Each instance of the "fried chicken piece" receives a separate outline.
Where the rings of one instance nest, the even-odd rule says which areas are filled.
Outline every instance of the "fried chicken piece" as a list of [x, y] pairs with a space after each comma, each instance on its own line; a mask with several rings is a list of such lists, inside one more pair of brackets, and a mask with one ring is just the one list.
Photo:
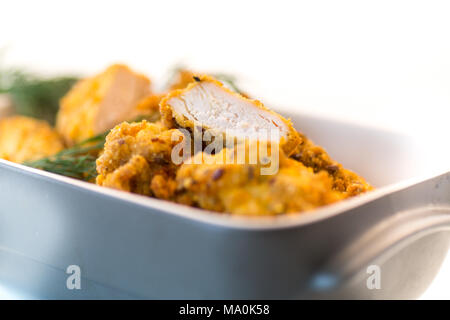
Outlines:
[[62, 99], [56, 122], [56, 128], [69, 146], [93, 136], [104, 132], [124, 121], [131, 120], [141, 115], [149, 115], [158, 114], [157, 104], [149, 103], [148, 97], [153, 95], [150, 89], [150, 80], [143, 75], [135, 73], [126, 66], [117, 64], [111, 66], [99, 75], [79, 81]]
[[[332, 190], [332, 181], [326, 172], [314, 173], [312, 169], [306, 167], [301, 163], [287, 157], [281, 151], [278, 162], [279, 169], [275, 174], [264, 175], [261, 170], [264, 166], [260, 160], [256, 164], [252, 164], [247, 159], [245, 164], [238, 164], [230, 160], [229, 149], [223, 149], [220, 153], [213, 155], [202, 153], [195, 155], [190, 163], [183, 164], [178, 171], [176, 176], [177, 188], [177, 201], [184, 204], [197, 206], [204, 209], [240, 215], [260, 216], [265, 215], [276, 215], [286, 213], [296, 213], [313, 209], [339, 200], [343, 197], [339, 192]], [[235, 154], [231, 152], [231, 158]]]
[[[195, 82], [195, 78], [201, 77], [205, 73], [194, 72], [190, 70], [186, 69], [177, 69], [176, 72], [167, 87], [169, 88], [169, 92], [173, 90], [186, 88], [190, 83]], [[235, 84], [235, 78], [231, 75], [220, 73], [213, 76], [222, 83], [222, 85], [234, 92], [238, 93], [242, 96], [246, 98], [251, 98], [248, 94], [241, 91]]]
[[[139, 101], [135, 109], [138, 118], [141, 117], [146, 120], [152, 122], [156, 122], [160, 120], [159, 104], [161, 100], [165, 95], [165, 94], [156, 93], [152, 93]], [[128, 120], [134, 120], [133, 118]], [[136, 123], [139, 120], [135, 120]]]
[[344, 168], [341, 164], [332, 159], [322, 147], [316, 145], [303, 134], [299, 133], [301, 137], [302, 141], [297, 147], [291, 157], [294, 159], [299, 161], [308, 167], [312, 168], [314, 172], [327, 171], [333, 179], [333, 188], [338, 191], [343, 193], [345, 197], [348, 197], [360, 194], [373, 189], [373, 187], [362, 178], [353, 172]]
[[42, 158], [52, 155], [60, 151], [64, 148], [63, 141], [56, 131], [53, 130], [47, 122], [23, 116], [14, 116], [0, 119], [0, 158], [19, 163], [26, 161], [36, 160]]
[[198, 74], [186, 69], [178, 69], [175, 74], [174, 78], [172, 80], [169, 84], [169, 91], [186, 88], [189, 84], [195, 81], [194, 78], [200, 75]]
[[145, 158], [139, 155], [133, 155], [127, 162], [112, 172], [104, 176], [102, 175], [97, 176], [97, 184], [117, 189], [145, 195], [150, 195], [151, 193], [150, 189], [151, 171], [148, 163]]
[[192, 130], [199, 125], [206, 130], [211, 130], [215, 133], [240, 140], [264, 140], [268, 141], [277, 140], [269, 134], [278, 133], [278, 141], [286, 153], [290, 154], [300, 142], [300, 138], [290, 121], [263, 106], [261, 102], [249, 99], [224, 87], [220, 82], [208, 76], [195, 77], [195, 82], [191, 83], [184, 89], [174, 90], [161, 100], [160, 109], [162, 120], [169, 127], [178, 126]]
[[115, 127], [107, 136], [103, 154], [96, 160], [98, 174], [96, 184], [130, 192], [167, 199], [171, 198], [175, 190], [174, 178], [178, 167], [171, 159], [173, 147], [183, 141], [183, 135], [178, 129], [168, 129], [160, 123], [150, 123], [144, 120], [138, 123], [129, 123], [125, 122]]

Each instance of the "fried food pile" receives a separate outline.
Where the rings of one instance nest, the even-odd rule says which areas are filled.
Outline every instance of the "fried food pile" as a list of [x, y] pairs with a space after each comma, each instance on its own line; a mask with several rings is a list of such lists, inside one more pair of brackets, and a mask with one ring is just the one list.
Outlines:
[[305, 211], [343, 199], [343, 194], [332, 189], [333, 180], [325, 171], [315, 174], [311, 168], [305, 167], [302, 163], [289, 158], [281, 151], [277, 160], [278, 172], [271, 174], [262, 174], [263, 165], [260, 158], [256, 164], [250, 164], [248, 160], [243, 164], [238, 164], [228, 160], [235, 156], [234, 150], [222, 149], [222, 151], [214, 155], [206, 154], [202, 152], [195, 155], [192, 164], [183, 164], [178, 171], [176, 177], [177, 189], [179, 193], [177, 198], [178, 202], [214, 211], [253, 216], [264, 215], [273, 215]]
[[160, 123], [150, 123], [144, 120], [137, 123], [129, 123], [125, 122], [115, 127], [107, 137], [103, 154], [97, 159], [97, 184], [117, 189], [165, 199], [170, 199], [175, 189], [175, 177], [178, 166], [173, 163], [171, 159], [172, 150], [182, 139], [183, 134], [177, 129], [168, 129]]
[[[151, 196], [213, 211], [242, 215], [260, 216], [303, 212], [365, 192], [373, 189], [365, 180], [330, 158], [322, 148], [315, 145], [303, 134], [295, 131], [290, 121], [263, 106], [261, 102], [249, 99], [229, 90], [216, 80], [208, 76], [192, 74], [194, 81], [187, 81], [185, 72], [180, 76], [185, 87], [176, 86], [160, 100], [161, 121], [155, 124], [145, 122], [137, 124], [122, 123], [114, 128], [108, 136], [104, 151], [97, 161], [98, 176], [97, 184]], [[269, 165], [263, 161], [264, 156], [256, 151], [256, 162], [250, 160], [249, 144], [260, 139], [270, 130], [279, 131], [278, 140], [265, 139], [270, 151], [277, 154], [270, 165], [278, 168], [272, 174], [264, 174], [261, 170]], [[196, 151], [191, 139], [198, 130], [203, 134], [212, 131], [215, 138], [211, 144], [216, 144], [214, 149], [203, 143]], [[170, 155], [182, 143], [183, 163], [174, 163]], [[246, 150], [243, 161], [237, 162], [238, 148]], [[231, 146], [224, 141], [232, 141]]]
[[[53, 155], [65, 147], [76, 146], [82, 141], [108, 131], [102, 152], [95, 153], [98, 185], [166, 200], [212, 211], [238, 215], [267, 216], [309, 211], [371, 190], [372, 186], [361, 177], [347, 169], [330, 157], [323, 148], [317, 146], [302, 133], [295, 130], [291, 121], [265, 107], [261, 102], [229, 89], [213, 77], [180, 69], [172, 81], [161, 93], [150, 88], [151, 80], [123, 65], [113, 65], [99, 75], [78, 82], [61, 101], [55, 130], [45, 123], [33, 119], [17, 117], [0, 120], [0, 157], [17, 162]], [[135, 119], [144, 116], [144, 121]]]

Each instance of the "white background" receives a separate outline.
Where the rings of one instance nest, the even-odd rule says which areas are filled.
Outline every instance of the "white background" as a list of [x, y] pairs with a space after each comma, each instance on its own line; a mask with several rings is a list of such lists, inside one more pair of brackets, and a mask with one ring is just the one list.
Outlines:
[[[246, 89], [265, 103], [278, 109], [297, 108], [305, 112], [355, 121], [365, 125], [380, 126], [441, 139], [445, 142], [448, 135], [450, 108], [450, 2], [445, 1], [195, 1], [77, 1], [1, 1], [0, 14], [0, 47], [8, 47], [3, 63], [28, 67], [43, 73], [73, 72], [79, 74], [87, 74], [98, 71], [113, 62], [123, 62], [161, 82], [168, 68], [181, 62], [197, 70], [224, 71], [238, 75]], [[438, 277], [423, 297], [450, 299], [450, 259], [447, 259]]]

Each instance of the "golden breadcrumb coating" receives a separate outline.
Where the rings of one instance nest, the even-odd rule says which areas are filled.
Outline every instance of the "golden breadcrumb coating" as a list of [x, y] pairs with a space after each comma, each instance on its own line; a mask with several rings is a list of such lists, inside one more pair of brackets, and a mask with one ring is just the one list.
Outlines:
[[195, 81], [194, 77], [200, 75], [197, 73], [195, 73], [189, 70], [183, 69], [179, 69], [176, 73], [174, 78], [169, 85], [169, 91], [186, 88], [189, 84]]
[[56, 131], [52, 129], [47, 122], [23, 116], [14, 116], [6, 118], [0, 119], [0, 158], [19, 163], [27, 161], [35, 160], [49, 156], [61, 151], [64, 147], [63, 141]]
[[[241, 215], [258, 216], [305, 212], [373, 189], [364, 179], [330, 158], [324, 149], [315, 145], [305, 136], [294, 129], [290, 121], [267, 109], [258, 101], [248, 99], [223, 87], [221, 83], [208, 76], [198, 76], [185, 70], [173, 86], [174, 90], [165, 95], [161, 94], [147, 95], [136, 104], [136, 110], [156, 110], [158, 103], [162, 121], [155, 123], [146, 122], [132, 123], [124, 122], [112, 129], [107, 137], [103, 152], [97, 160], [98, 175], [96, 183], [103, 186], [168, 200], [213, 211]], [[236, 126], [238, 135], [234, 135], [234, 147], [218, 148], [208, 149], [204, 140], [197, 154], [192, 156], [191, 149], [183, 155], [184, 163], [173, 163], [173, 153], [178, 144], [187, 142], [192, 147], [193, 141], [186, 140], [184, 127], [192, 133], [197, 125], [196, 115], [203, 119], [212, 120], [208, 125], [201, 128], [225, 135], [221, 130], [230, 122], [230, 126]], [[273, 128], [272, 124], [285, 134], [279, 142], [269, 142], [269, 152], [271, 156], [258, 154], [255, 162], [250, 161], [249, 146], [256, 143], [260, 147], [263, 141], [255, 141], [248, 137], [241, 139], [239, 125], [248, 122], [248, 127], [244, 125], [241, 131]], [[245, 155], [244, 163], [235, 163], [239, 147], [244, 145]], [[240, 112], [234, 108], [233, 103], [245, 106]], [[276, 170], [268, 174], [264, 170], [275, 166]], [[267, 126], [258, 119], [253, 123], [253, 119], [259, 117], [267, 122]], [[229, 119], [222, 114], [236, 114]], [[271, 164], [266, 163], [267, 158], [271, 159]], [[215, 120], [221, 123], [217, 127]], [[199, 102], [204, 107], [198, 108]]]
[[98, 185], [141, 194], [163, 198], [170, 198], [171, 190], [175, 190], [173, 181], [177, 167], [171, 160], [172, 148], [183, 139], [183, 135], [178, 129], [167, 129], [160, 123], [150, 123], [144, 120], [138, 123], [129, 123], [125, 122], [113, 128], [107, 137], [103, 153], [97, 160], [97, 166], [98, 176], [96, 181]]
[[[305, 212], [372, 189], [369, 185], [361, 178], [330, 159], [323, 149], [315, 146], [304, 136], [306, 142], [296, 150], [304, 155], [300, 159], [306, 163], [287, 157], [283, 151], [269, 147], [266, 153], [270, 163], [264, 162], [259, 154], [251, 159], [248, 142], [244, 146], [245, 155], [240, 164], [236, 163], [239, 144], [232, 148], [225, 148], [215, 154], [200, 152], [192, 157], [187, 157], [183, 164], [174, 164], [172, 160], [172, 151], [185, 138], [179, 129], [168, 129], [161, 123], [150, 123], [143, 121], [139, 123], [123, 123], [115, 127], [107, 137], [104, 152], [97, 161], [97, 184], [117, 189], [168, 200], [213, 211], [252, 216]], [[271, 174], [263, 173], [268, 167], [277, 167]], [[250, 159], [258, 160], [250, 163]]]
[[204, 153], [200, 153], [193, 157], [191, 163], [182, 165], [176, 175], [177, 189], [177, 201], [184, 204], [196, 206], [204, 209], [240, 215], [260, 216], [265, 215], [274, 215], [306, 211], [337, 201], [342, 198], [342, 194], [332, 189], [332, 180], [326, 172], [314, 173], [312, 169], [306, 167], [299, 162], [288, 158], [280, 151], [279, 170], [275, 174], [263, 175], [261, 162], [254, 164], [244, 164], [228, 163], [224, 160], [227, 156], [227, 149], [223, 149], [220, 153], [213, 155], [208, 155]]
[[[261, 153], [261, 142], [257, 142], [257, 157], [250, 157], [249, 142], [244, 144], [244, 158], [239, 159], [243, 162], [237, 163], [239, 144], [231, 148], [225, 148], [215, 154], [200, 152], [192, 157], [188, 156], [182, 164], [174, 164], [172, 156], [173, 150], [180, 143], [184, 142], [185, 137], [179, 129], [169, 129], [161, 123], [151, 123], [143, 121], [138, 123], [123, 123], [115, 127], [107, 137], [103, 154], [97, 159], [97, 184], [108, 187], [172, 201], [209, 210], [239, 215], [275, 215], [287, 213], [298, 213], [314, 209], [372, 189], [364, 180], [329, 158], [323, 149], [315, 146], [304, 136], [305, 141], [296, 155], [300, 161], [287, 157], [282, 149], [276, 148], [269, 144], [267, 152]], [[269, 168], [276, 169], [267, 174]]]
[[[190, 70], [184, 69], [178, 69], [175, 74], [173, 78], [168, 85], [169, 91], [186, 88], [189, 84], [196, 81], [195, 78], [201, 78], [205, 73], [194, 72]], [[231, 91], [237, 91], [237, 88], [229, 85], [226, 81], [223, 85], [233, 90]], [[248, 94], [243, 92], [239, 90], [240, 95], [246, 98], [251, 98]], [[226, 77], [231, 81], [233, 80], [233, 77], [221, 74]], [[217, 80], [221, 81], [220, 79]]]
[[[292, 153], [301, 140], [297, 132], [293, 127], [291, 121], [268, 109], [259, 101], [249, 99], [224, 87], [220, 82], [209, 76], [204, 75], [195, 77], [196, 81], [189, 83], [185, 89], [181, 89], [173, 90], [161, 100], [160, 105], [161, 116], [164, 123], [167, 127], [174, 127], [178, 126], [192, 130], [198, 121], [206, 130], [212, 130], [219, 134], [225, 134], [225, 130], [214, 124], [214, 122], [219, 123], [224, 127], [223, 121], [229, 121], [225, 128], [235, 130], [234, 132], [241, 130], [242, 133], [236, 133], [234, 137], [240, 139], [248, 139], [247, 132], [251, 134], [257, 132], [251, 130], [258, 121], [264, 123], [267, 128], [277, 129], [286, 131], [285, 136], [281, 135], [280, 143], [284, 151], [288, 154]], [[197, 96], [204, 103], [208, 103], [210, 110], [195, 109], [199, 105], [191, 95]], [[256, 116], [248, 121], [239, 122], [240, 118], [253, 113]], [[209, 115], [205, 120], [211, 123], [209, 125], [197, 117], [196, 113], [199, 115], [207, 113]], [[231, 101], [219, 101], [218, 96], [224, 99], [228, 99]], [[183, 105], [183, 108], [176, 108], [175, 104]], [[238, 104], [236, 111], [231, 109]], [[242, 109], [238, 113], [237, 109]], [[225, 115], [230, 118], [224, 118]]]
[[333, 188], [338, 191], [342, 192], [346, 197], [357, 195], [373, 189], [373, 187], [362, 178], [353, 172], [344, 168], [341, 164], [332, 159], [322, 147], [316, 145], [304, 135], [300, 133], [302, 139], [302, 143], [298, 145], [293, 154], [292, 153], [292, 158], [301, 162], [306, 166], [312, 168], [314, 172], [327, 171], [333, 179]]
[[[61, 100], [56, 122], [56, 128], [69, 146], [93, 136], [104, 132], [124, 121], [133, 119], [142, 114], [155, 112], [153, 109], [145, 110], [145, 106], [149, 106], [148, 102], [143, 104], [142, 100], [152, 95], [150, 88], [150, 80], [143, 75], [135, 73], [126, 66], [117, 64], [111, 66], [99, 75], [79, 81]], [[139, 111], [136, 106], [140, 104]]]
[[150, 195], [151, 170], [148, 163], [145, 158], [139, 155], [133, 155], [127, 162], [112, 172], [104, 176], [102, 175], [97, 176], [97, 184], [117, 189], [136, 193], [146, 195]]
[[[166, 94], [158, 94], [154, 93], [156, 94], [151, 94], [145, 97], [138, 102], [136, 106], [136, 112], [138, 113], [138, 117], [143, 116], [141, 117], [151, 122], [155, 122], [160, 120], [159, 104], [161, 100]], [[128, 120], [134, 120], [133, 118]]]

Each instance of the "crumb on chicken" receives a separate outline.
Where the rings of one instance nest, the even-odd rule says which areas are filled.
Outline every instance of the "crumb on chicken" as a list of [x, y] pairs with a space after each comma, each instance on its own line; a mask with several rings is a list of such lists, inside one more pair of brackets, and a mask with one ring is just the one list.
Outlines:
[[[108, 134], [103, 152], [97, 160], [97, 184], [117, 189], [168, 200], [213, 211], [241, 215], [273, 215], [304, 212], [371, 190], [372, 186], [359, 176], [332, 159], [323, 148], [317, 146], [303, 134], [295, 130], [290, 121], [264, 107], [259, 101], [249, 99], [229, 90], [216, 80], [208, 76], [198, 76], [188, 71], [179, 74], [179, 79], [171, 85], [173, 90], [166, 95], [160, 94], [147, 95], [137, 103], [137, 110], [159, 110], [162, 120], [154, 124], [144, 121], [132, 123], [124, 122], [118, 125]], [[266, 166], [258, 155], [256, 164], [245, 157], [244, 163], [235, 163], [226, 157], [237, 154], [237, 145], [248, 145], [256, 132], [273, 129], [278, 130], [282, 138], [268, 143], [279, 146], [273, 154], [278, 154], [275, 173], [261, 174]], [[175, 146], [183, 141], [186, 133], [193, 133], [200, 122], [203, 130], [212, 130], [216, 133], [229, 135], [230, 129], [236, 145], [232, 147], [225, 145], [211, 153], [203, 143], [197, 155], [185, 154], [184, 163], [173, 163], [173, 153]]]
[[23, 116], [13, 116], [0, 119], [0, 158], [19, 163], [35, 160], [56, 154], [65, 147], [61, 138], [58, 134], [47, 122]]
[[296, 160], [301, 162], [306, 166], [312, 168], [314, 172], [324, 171], [329, 173], [333, 180], [333, 188], [338, 191], [344, 193], [347, 197], [357, 195], [373, 189], [371, 185], [365, 181], [365, 179], [353, 172], [345, 168], [336, 161], [332, 159], [322, 147], [316, 145], [303, 134], [300, 133], [302, 141], [297, 147], [291, 157]]
[[196, 206], [204, 209], [240, 215], [274, 215], [307, 211], [342, 199], [342, 194], [332, 189], [332, 180], [326, 172], [314, 173], [312, 169], [305, 167], [302, 163], [286, 157], [281, 150], [279, 160], [279, 168], [276, 173], [267, 175], [261, 174], [261, 162], [254, 164], [247, 163], [243, 164], [228, 163], [222, 159], [226, 156], [227, 148], [215, 155], [200, 153], [196, 155], [191, 163], [182, 165], [177, 174], [176, 178], [178, 194], [177, 201], [184, 204]]
[[170, 198], [174, 189], [172, 181], [175, 176], [177, 165], [171, 161], [172, 148], [183, 139], [182, 133], [176, 129], [168, 129], [159, 123], [150, 123], [144, 120], [137, 123], [129, 123], [125, 122], [115, 127], [107, 136], [103, 153], [97, 160], [97, 166], [98, 176], [96, 182], [100, 185], [126, 191], [163, 198]]

